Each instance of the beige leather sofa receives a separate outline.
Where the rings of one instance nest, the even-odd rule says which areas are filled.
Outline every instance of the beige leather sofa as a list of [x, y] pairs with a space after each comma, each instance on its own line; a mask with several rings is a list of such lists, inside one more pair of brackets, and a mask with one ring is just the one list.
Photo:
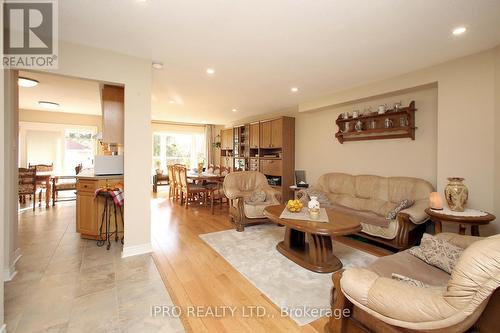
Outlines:
[[[481, 332], [498, 332], [498, 317], [500, 313], [500, 234], [486, 238], [444, 233], [437, 236], [465, 249], [455, 265], [451, 275], [413, 256], [406, 251], [377, 259], [374, 263], [366, 268], [351, 268], [335, 273], [333, 277], [334, 287], [332, 305], [333, 313], [338, 313], [345, 309], [349, 309], [350, 314], [341, 318], [332, 317], [326, 327], [326, 332], [351, 332], [361, 328], [366, 332], [464, 332], [474, 325], [474, 330]], [[393, 272], [427, 283], [429, 287], [418, 287], [391, 278]]]
[[[433, 186], [428, 182], [422, 179], [406, 177], [384, 177], [372, 175], [353, 175], [341, 173], [329, 173], [321, 176], [311, 189], [323, 192], [328, 198], [328, 206], [338, 209], [348, 214], [352, 214], [359, 218], [362, 226], [361, 235], [398, 249], [405, 249], [419, 241], [425, 229], [425, 223], [429, 217], [424, 213], [428, 203], [429, 194], [433, 191]], [[413, 206], [402, 211], [392, 220], [386, 220], [385, 215], [404, 199], [409, 199], [415, 202]], [[305, 197], [308, 190], [303, 190], [298, 193], [298, 197]]]
[[[281, 200], [281, 196], [280, 192], [272, 188], [268, 183], [264, 174], [254, 171], [230, 172], [224, 179], [223, 188], [225, 194], [230, 200], [230, 215], [231, 221], [236, 227], [236, 231], [243, 231], [245, 226], [254, 224], [270, 222], [263, 214], [264, 207], [280, 204]], [[257, 191], [263, 191], [265, 194], [265, 201], [252, 201], [250, 196]]]

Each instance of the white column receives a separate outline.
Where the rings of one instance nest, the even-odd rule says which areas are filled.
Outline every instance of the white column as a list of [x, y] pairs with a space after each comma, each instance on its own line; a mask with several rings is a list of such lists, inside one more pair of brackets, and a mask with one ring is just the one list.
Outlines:
[[4, 216], [5, 220], [4, 231], [4, 268], [3, 270], [4, 280], [9, 280], [13, 278], [16, 273], [15, 264], [21, 255], [17, 243], [18, 204], [17, 185], [18, 174], [17, 170], [18, 158], [18, 128], [19, 124], [18, 113], [18, 98], [17, 71], [8, 70], [4, 72], [4, 94], [5, 92], [4, 101], [4, 155], [4, 196]]

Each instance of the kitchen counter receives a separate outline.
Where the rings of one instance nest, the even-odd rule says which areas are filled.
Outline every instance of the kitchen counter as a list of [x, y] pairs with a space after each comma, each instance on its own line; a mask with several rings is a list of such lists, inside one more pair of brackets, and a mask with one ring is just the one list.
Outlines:
[[78, 179], [92, 179], [96, 180], [101, 179], [123, 179], [123, 174], [119, 175], [95, 175], [94, 173], [94, 169], [84, 169], [75, 177]]
[[[80, 233], [82, 238], [93, 239], [98, 239], [99, 235], [99, 228], [101, 224], [105, 203], [105, 199], [95, 196], [95, 192], [99, 189], [113, 187], [118, 183], [123, 184], [123, 175], [95, 175], [93, 169], [84, 169], [77, 175], [76, 190], [77, 188], [76, 209], [76, 230]], [[111, 231], [114, 231], [115, 219], [115, 214], [111, 212], [110, 223]], [[121, 220], [122, 214], [118, 214], [119, 221], [116, 222], [121, 232], [123, 229], [123, 224]]]

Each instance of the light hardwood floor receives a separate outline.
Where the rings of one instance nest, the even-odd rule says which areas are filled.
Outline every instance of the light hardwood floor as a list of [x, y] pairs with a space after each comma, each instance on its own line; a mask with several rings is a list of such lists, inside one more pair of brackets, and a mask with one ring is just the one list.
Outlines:
[[[215, 208], [215, 215], [211, 215], [209, 208], [191, 206], [187, 211], [178, 204], [172, 204], [166, 197], [166, 192], [159, 192], [152, 200], [152, 220], [153, 258], [175, 304], [184, 310], [181, 318], [186, 330], [193, 332], [322, 332], [327, 319], [322, 318], [310, 324], [301, 327], [288, 317], [281, 316], [279, 308], [218, 254], [200, 239], [198, 235], [229, 229], [233, 228], [228, 219], [227, 205], [221, 210]], [[241, 311], [234, 316], [226, 316], [220, 318], [186, 315], [186, 308], [194, 306], [233, 306], [239, 309], [249, 306], [259, 306], [265, 309], [266, 316], [260, 317], [255, 316], [242, 318]], [[341, 241], [376, 255], [384, 255], [389, 252], [353, 240], [343, 239]]]

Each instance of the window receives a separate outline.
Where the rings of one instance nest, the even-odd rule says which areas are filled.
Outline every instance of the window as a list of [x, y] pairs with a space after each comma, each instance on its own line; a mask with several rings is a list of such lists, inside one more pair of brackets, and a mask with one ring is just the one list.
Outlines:
[[93, 133], [91, 130], [81, 129], [66, 129], [65, 134], [64, 171], [65, 174], [71, 174], [75, 172], [75, 167], [81, 163], [84, 168], [89, 168], [93, 166], [95, 139], [93, 139]]
[[55, 174], [72, 175], [75, 173], [75, 168], [79, 163], [85, 168], [89, 168], [93, 167], [93, 161], [96, 150], [96, 140], [93, 138], [98, 129], [93, 126], [70, 125], [64, 124], [25, 122], [19, 122], [19, 165], [25, 167], [30, 164], [49, 164], [53, 163]]
[[180, 164], [184, 164], [189, 168], [195, 168], [199, 162], [204, 162], [206, 157], [205, 154], [205, 138], [203, 134], [195, 133], [179, 133], [164, 132], [160, 133], [154, 133], [153, 138], [153, 169], [161, 169], [165, 170], [168, 165], [179, 163]]

